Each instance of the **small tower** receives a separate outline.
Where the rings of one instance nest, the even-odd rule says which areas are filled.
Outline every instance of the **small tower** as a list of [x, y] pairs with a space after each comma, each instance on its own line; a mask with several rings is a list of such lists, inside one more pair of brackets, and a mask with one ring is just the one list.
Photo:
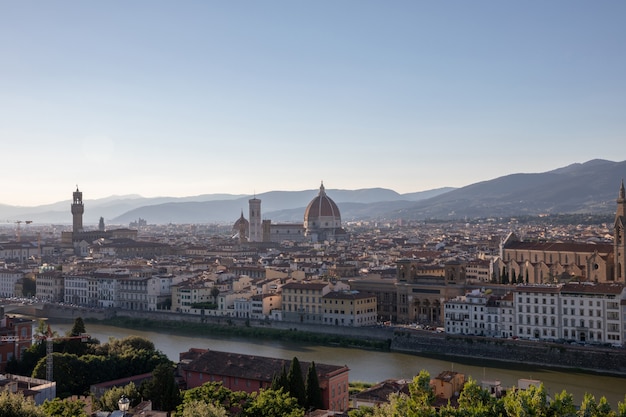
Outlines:
[[73, 230], [74, 235], [83, 231], [83, 221], [84, 207], [82, 199], [82, 192], [80, 192], [77, 185], [76, 191], [73, 194], [73, 202], [71, 206], [71, 211], [73, 218]]
[[262, 230], [261, 207], [261, 200], [255, 197], [249, 200], [249, 242], [262, 242]]
[[626, 216], [626, 193], [623, 178], [622, 180], [618, 196], [614, 230], [614, 248], [615, 270], [614, 280], [620, 282], [625, 282], [626, 278], [626, 240], [625, 236]]

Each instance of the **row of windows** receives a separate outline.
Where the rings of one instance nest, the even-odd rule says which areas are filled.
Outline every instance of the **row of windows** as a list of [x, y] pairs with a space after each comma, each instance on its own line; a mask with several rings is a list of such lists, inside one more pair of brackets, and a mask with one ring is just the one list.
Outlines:
[[[533, 300], [534, 305], [539, 303], [539, 299], [535, 297]], [[531, 299], [530, 297], [526, 297], [526, 303], [530, 304], [531, 303]], [[521, 297], [518, 297], [518, 303], [523, 303], [523, 297], [519, 296]], [[551, 298], [550, 299], [550, 304], [553, 305], [555, 304], [554, 298]], [[542, 304], [546, 304], [546, 298], [542, 298]], [[550, 294], [551, 297], [552, 297], [556, 294]]]

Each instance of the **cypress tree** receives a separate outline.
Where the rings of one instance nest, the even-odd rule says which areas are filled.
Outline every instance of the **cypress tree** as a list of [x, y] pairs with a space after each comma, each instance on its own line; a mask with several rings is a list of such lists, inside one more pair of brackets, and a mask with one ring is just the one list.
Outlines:
[[323, 409], [323, 401], [322, 394], [314, 362], [311, 362], [307, 372], [306, 381], [306, 409]]
[[294, 357], [291, 363], [290, 368], [287, 375], [288, 386], [290, 395], [298, 400], [299, 405], [305, 406], [306, 402], [306, 390], [300, 365], [297, 357]]
[[284, 366], [283, 365], [282, 371], [279, 373], [275, 374], [272, 380], [271, 389], [277, 391], [281, 389], [285, 392], [289, 392], [289, 389], [287, 379], [287, 372]]

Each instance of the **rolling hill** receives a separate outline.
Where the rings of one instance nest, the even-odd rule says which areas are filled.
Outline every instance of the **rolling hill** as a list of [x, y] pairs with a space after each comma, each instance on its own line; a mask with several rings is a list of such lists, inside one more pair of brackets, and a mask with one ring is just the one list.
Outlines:
[[[458, 189], [444, 188], [414, 193], [400, 194], [390, 189], [374, 188], [355, 190], [326, 189], [327, 193], [339, 206], [343, 220], [368, 219], [448, 219], [549, 214], [567, 214], [576, 213], [609, 214], [614, 212], [620, 182], [626, 175], [626, 161], [618, 162], [597, 159], [582, 163], [577, 163], [542, 173], [517, 173], [469, 185]], [[107, 224], [127, 224], [140, 218], [146, 219], [150, 224], [179, 223], [213, 223], [234, 222], [242, 211], [247, 218], [249, 195], [205, 194], [181, 198], [168, 197], [146, 198], [137, 195], [115, 196], [97, 200], [85, 200], [84, 224], [96, 224], [102, 215]], [[257, 195], [262, 201], [263, 218], [270, 219], [275, 223], [302, 222], [306, 205], [319, 193], [317, 189], [298, 191], [273, 191]], [[70, 200], [58, 203], [35, 207], [20, 207], [0, 205], [0, 220], [9, 222], [28, 219], [38, 223], [71, 224]]]

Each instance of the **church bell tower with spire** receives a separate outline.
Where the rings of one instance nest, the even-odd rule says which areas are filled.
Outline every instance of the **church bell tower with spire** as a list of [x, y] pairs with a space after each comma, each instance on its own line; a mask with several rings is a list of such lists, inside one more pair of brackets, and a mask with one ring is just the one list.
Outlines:
[[80, 192], [77, 185], [76, 191], [73, 194], [73, 202], [71, 206], [71, 211], [73, 218], [73, 234], [79, 233], [83, 231], [83, 219], [84, 207], [82, 199], [82, 192]]
[[622, 180], [617, 201], [617, 206], [614, 230], [614, 248], [615, 270], [614, 280], [618, 282], [625, 282], [626, 278], [626, 240], [625, 236], [626, 216], [626, 192], [623, 179]]

